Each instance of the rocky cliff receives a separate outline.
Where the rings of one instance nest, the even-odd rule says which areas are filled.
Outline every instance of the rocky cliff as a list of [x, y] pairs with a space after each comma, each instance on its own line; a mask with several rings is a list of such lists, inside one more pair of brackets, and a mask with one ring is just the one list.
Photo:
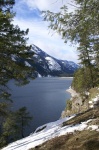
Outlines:
[[71, 88], [70, 88], [66, 91], [71, 93], [71, 99], [67, 100], [66, 105], [66, 107], [64, 111], [62, 112], [61, 117], [63, 118], [67, 116], [69, 116], [75, 114], [81, 113], [91, 108], [93, 108], [99, 104], [99, 88], [92, 88], [88, 91], [90, 92], [87, 92], [83, 95], [81, 95], [75, 91]]

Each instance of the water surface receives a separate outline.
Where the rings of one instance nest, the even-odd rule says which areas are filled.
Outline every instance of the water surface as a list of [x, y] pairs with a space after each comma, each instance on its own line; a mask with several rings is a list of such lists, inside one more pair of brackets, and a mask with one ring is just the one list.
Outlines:
[[71, 78], [38, 78], [34, 80], [33, 80], [27, 85], [22, 87], [18, 87], [13, 84], [13, 82], [10, 82], [10, 87], [12, 90], [12, 98], [14, 102], [13, 104], [13, 108], [11, 109], [15, 110], [19, 109], [21, 107], [26, 106], [28, 110], [33, 117], [33, 121], [31, 123], [30, 127], [27, 128], [25, 134], [27, 135], [34, 131], [37, 127], [46, 123], [54, 121], [60, 118], [61, 113], [64, 109], [66, 105], [66, 100], [70, 98], [70, 95], [67, 91], [66, 93], [66, 89], [68, 89], [71, 84], [72, 80]]

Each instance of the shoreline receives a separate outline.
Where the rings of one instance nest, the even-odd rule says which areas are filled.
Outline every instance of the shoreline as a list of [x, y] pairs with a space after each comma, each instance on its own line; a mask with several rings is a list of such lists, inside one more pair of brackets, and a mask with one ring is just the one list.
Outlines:
[[[78, 103], [79, 103], [80, 98], [80, 94], [76, 92], [76, 91], [71, 88], [71, 87], [70, 85], [69, 89], [66, 90], [66, 92], [69, 92], [71, 96], [69, 100], [73, 102], [71, 103], [75, 103], [74, 104], [73, 108], [74, 106], [74, 110], [76, 106], [75, 104]], [[63, 118], [67, 116], [72, 116], [70, 115], [74, 114], [76, 113], [72, 113], [72, 109], [71, 112], [71, 114], [69, 110], [66, 110], [67, 105], [64, 110], [63, 110], [61, 114], [61, 118]], [[75, 99], [76, 99], [76, 103], [72, 101]], [[78, 109], [78, 108], [77, 107], [77, 109]]]
[[70, 87], [68, 87], [70, 88], [65, 91], [68, 92], [71, 94], [71, 98], [77, 96], [79, 96], [79, 94], [74, 90]]
[[59, 77], [62, 78], [68, 78], [73, 79], [73, 77]]

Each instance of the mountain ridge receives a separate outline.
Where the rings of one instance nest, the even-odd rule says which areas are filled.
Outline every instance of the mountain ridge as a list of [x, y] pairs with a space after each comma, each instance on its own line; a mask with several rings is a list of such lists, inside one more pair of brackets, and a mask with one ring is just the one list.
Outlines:
[[30, 51], [30, 53], [34, 53], [33, 58], [34, 62], [31, 61], [31, 59], [27, 59], [25, 62], [25, 66], [26, 65], [34, 67], [35, 72], [34, 75], [34, 76], [39, 77], [57, 76], [73, 76], [74, 72], [79, 68], [78, 64], [77, 64], [72, 61], [63, 60], [55, 58], [52, 56], [51, 56], [45, 52], [35, 45], [33, 43], [32, 48]]

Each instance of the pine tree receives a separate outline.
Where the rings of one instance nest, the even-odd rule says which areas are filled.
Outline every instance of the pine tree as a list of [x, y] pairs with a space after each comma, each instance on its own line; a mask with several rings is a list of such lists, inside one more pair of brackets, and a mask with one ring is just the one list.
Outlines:
[[0, 136], [0, 147], [2, 147], [10, 143], [11, 142], [15, 141], [15, 140], [19, 139], [19, 134], [18, 136], [19, 131], [18, 133], [18, 128], [16, 124], [16, 117], [13, 112], [10, 111], [4, 120], [3, 119], [2, 126], [2, 132]]
[[27, 46], [27, 42], [28, 38], [24, 37], [28, 34], [28, 28], [26, 31], [20, 30], [21, 29], [17, 26], [14, 26], [12, 22], [13, 18], [14, 18], [15, 14], [12, 9], [15, 2], [14, 0], [1, 0], [0, 3], [0, 90], [1, 98], [3, 95], [5, 99], [6, 98], [10, 96], [8, 92], [7, 94], [7, 82], [12, 79], [16, 80], [20, 85], [23, 84], [25, 84], [29, 82], [29, 77], [31, 77], [33, 70], [33, 68], [26, 66], [24, 66], [26, 65], [19, 60], [24, 59], [26, 59], [31, 57], [31, 55], [29, 52], [29, 51], [31, 48], [31, 46]]
[[[9, 110], [8, 110], [6, 114], [5, 115], [5, 110], [4, 113], [1, 121], [0, 128], [0, 147], [2, 147], [14, 141], [24, 137], [25, 131], [25, 129], [28, 125], [29, 127], [30, 122], [32, 119], [32, 118], [27, 110], [27, 108], [25, 107], [23, 107], [21, 108], [15, 112], [13, 112]], [[8, 109], [4, 109], [6, 110]]]
[[[49, 28], [59, 33], [66, 43], [68, 40], [74, 43], [78, 43], [78, 48], [80, 64], [82, 65], [83, 69], [84, 73], [83, 71], [84, 76], [86, 76], [86, 69], [90, 75], [91, 81], [91, 87], [97, 86], [97, 82], [99, 83], [99, 41], [99, 1], [97, 0], [74, 0], [75, 5], [74, 3], [75, 10], [74, 12], [68, 13], [68, 10], [66, 6], [63, 6], [58, 13], [54, 13], [49, 11], [43, 12], [44, 16], [44, 20], [49, 21]], [[86, 78], [86, 83], [88, 79], [89, 80], [90, 79]], [[96, 76], [97, 74], [97, 78]]]
[[[27, 46], [27, 42], [28, 38], [26, 38], [27, 35], [29, 31], [28, 28], [26, 31], [22, 30], [21, 31], [17, 24], [17, 26], [14, 26], [12, 21], [15, 16], [15, 14], [13, 11], [13, 7], [15, 4], [15, 0], [0, 0], [0, 148], [1, 147], [18, 138], [17, 134], [19, 130], [19, 126], [17, 125], [16, 120], [15, 113], [11, 112], [10, 109], [10, 101], [5, 101], [6, 99], [10, 99], [11, 94], [9, 93], [8, 82], [9, 81], [12, 79], [14, 79], [18, 85], [23, 85], [29, 83], [30, 77], [32, 80], [33, 68], [31, 67], [25, 66], [24, 61], [20, 61], [23, 60], [33, 57], [33, 52], [31, 55], [30, 51], [31, 49], [31, 45], [29, 46]], [[26, 108], [23, 112], [25, 113]], [[23, 127], [24, 129], [24, 126], [27, 124], [24, 124]], [[4, 101], [1, 100], [2, 98]], [[26, 119], [29, 120], [29, 119], [30, 118]]]
[[15, 114], [16, 118], [16, 123], [19, 129], [21, 137], [23, 138], [24, 137], [24, 133], [25, 127], [29, 125], [29, 123], [32, 119], [32, 118], [27, 110], [27, 108], [25, 107], [20, 108]]

